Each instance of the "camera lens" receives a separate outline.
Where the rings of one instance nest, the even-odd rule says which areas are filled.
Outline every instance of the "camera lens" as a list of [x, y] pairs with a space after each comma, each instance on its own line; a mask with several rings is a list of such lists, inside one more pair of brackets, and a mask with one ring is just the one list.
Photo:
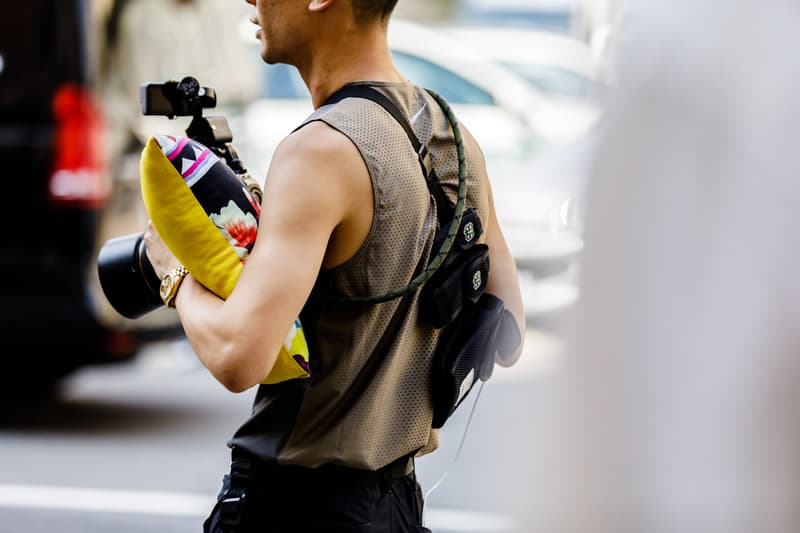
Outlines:
[[198, 80], [192, 77], [186, 77], [177, 85], [176, 89], [178, 93], [187, 98], [193, 98], [197, 96], [199, 92], [200, 86]]
[[109, 240], [102, 247], [98, 256], [98, 270], [101, 286], [108, 300], [117, 312], [127, 318], [135, 319], [163, 305], [159, 292], [160, 281], [147, 257], [144, 242], [144, 234], [134, 234]]

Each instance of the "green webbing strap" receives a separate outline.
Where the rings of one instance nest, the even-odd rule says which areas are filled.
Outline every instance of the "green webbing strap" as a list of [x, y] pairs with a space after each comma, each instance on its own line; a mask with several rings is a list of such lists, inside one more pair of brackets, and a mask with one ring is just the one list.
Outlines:
[[429, 190], [436, 200], [437, 214], [440, 229], [448, 225], [454, 216], [454, 207], [443, 190], [433, 167], [430, 155], [426, 147], [422, 145], [411, 126], [397, 106], [384, 94], [369, 86], [357, 84], [348, 84], [333, 94], [326, 100], [325, 105], [331, 105], [347, 98], [363, 98], [371, 100], [380, 105], [402, 126], [416, 153]]
[[[357, 297], [347, 297], [318, 293], [312, 293], [313, 298], [343, 303], [373, 304], [385, 302], [398, 298], [416, 290], [432, 276], [444, 261], [450, 251], [458, 233], [465, 206], [467, 190], [466, 172], [466, 160], [463, 141], [458, 121], [448, 103], [439, 95], [430, 89], [426, 89], [443, 110], [453, 131], [459, 166], [459, 184], [453, 218], [448, 228], [446, 237], [439, 250], [424, 270], [413, 278], [408, 284], [381, 295]], [[379, 104], [397, 120], [406, 132], [411, 143], [421, 160], [421, 165], [424, 173], [429, 172], [425, 177], [429, 187], [433, 193], [430, 177], [437, 179], [432, 169], [426, 169], [425, 160], [427, 152], [416, 137], [407, 121], [393, 102], [380, 92], [366, 85], [347, 85], [329, 98], [326, 103], [333, 103], [347, 97], [357, 97], [369, 99]]]

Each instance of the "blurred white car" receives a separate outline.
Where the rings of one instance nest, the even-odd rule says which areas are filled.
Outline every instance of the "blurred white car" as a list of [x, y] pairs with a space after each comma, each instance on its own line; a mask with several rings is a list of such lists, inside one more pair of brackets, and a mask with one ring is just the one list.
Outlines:
[[539, 28], [562, 33], [574, 33], [580, 30], [581, 16], [581, 0], [461, 0], [459, 19], [465, 22], [479, 24], [494, 24], [506, 26]]
[[582, 100], [590, 100], [597, 94], [600, 69], [597, 54], [587, 43], [567, 35], [530, 28], [471, 25], [446, 27], [445, 31], [457, 39], [472, 43], [490, 58], [513, 71], [524, 78], [538, 90], [547, 95], [557, 98], [568, 98]]
[[545, 326], [558, 323], [560, 312], [569, 310], [578, 297], [577, 279], [583, 242], [586, 191], [596, 147], [595, 137], [590, 131], [577, 142], [551, 148], [523, 163], [515, 163], [506, 170], [492, 173], [494, 200], [500, 225], [519, 270], [526, 314], [530, 324]]
[[[395, 20], [390, 24], [389, 43], [398, 69], [414, 82], [437, 92], [449, 101], [462, 122], [468, 127], [481, 145], [488, 159], [526, 159], [546, 146], [566, 143], [580, 137], [596, 119], [595, 109], [579, 104], [558, 102], [532, 87], [512, 71], [497, 64], [480, 52], [438, 30], [401, 20]], [[308, 92], [295, 68], [284, 65], [265, 65], [261, 97], [249, 105], [244, 114], [242, 123], [233, 125], [241, 131], [237, 144], [255, 176], [263, 176], [268, 166], [269, 157], [279, 141], [313, 111]], [[241, 30], [242, 38], [252, 43], [256, 58], [259, 44], [253, 38], [252, 25], [246, 20]]]
[[[498, 216], [521, 273], [529, 315], [536, 316], [575, 301], [573, 297], [542, 290], [544, 280], [567, 271], [582, 248], [580, 225], [582, 206], [575, 182], [582, 182], [566, 175], [575, 173], [570, 168], [581, 158], [563, 154], [573, 154], [572, 144], [586, 135], [596, 118], [596, 110], [584, 104], [558, 101], [537, 90], [514, 72], [492, 61], [480, 52], [442, 31], [395, 19], [390, 25], [389, 42], [397, 68], [412, 82], [436, 91], [449, 101], [460, 121], [467, 126], [483, 149], [492, 181]], [[284, 65], [263, 65], [263, 97], [249, 105], [242, 116], [231, 120], [240, 156], [256, 179], [264, 179], [275, 146], [313, 111], [309, 93], [295, 68]], [[243, 38], [253, 41], [254, 55], [258, 58], [258, 43], [253, 40], [253, 30], [248, 21], [242, 28]]]

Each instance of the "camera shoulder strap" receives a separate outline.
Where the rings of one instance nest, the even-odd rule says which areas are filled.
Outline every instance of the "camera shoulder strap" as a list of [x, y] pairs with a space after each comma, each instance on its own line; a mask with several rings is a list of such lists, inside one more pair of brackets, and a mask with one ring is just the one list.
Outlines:
[[436, 200], [437, 214], [440, 229], [445, 228], [454, 217], [454, 208], [444, 191], [433, 168], [429, 151], [420, 141], [406, 118], [394, 102], [379, 91], [367, 85], [353, 84], [348, 84], [337, 91], [326, 100], [325, 105], [335, 104], [344, 99], [353, 97], [371, 100], [385, 109], [403, 128], [419, 158], [419, 162], [429, 190]]
[[353, 97], [368, 99], [384, 108], [403, 128], [416, 152], [430, 193], [436, 200], [438, 229], [436, 233], [435, 244], [438, 248], [423, 271], [417, 275], [407, 284], [396, 288], [384, 294], [352, 297], [344, 297], [312, 291], [312, 298], [351, 304], [375, 304], [389, 301], [414, 292], [426, 282], [443, 264], [456, 240], [465, 210], [467, 191], [467, 176], [466, 159], [463, 140], [458, 122], [449, 105], [441, 96], [430, 90], [426, 90], [444, 112], [452, 130], [459, 164], [458, 173], [459, 178], [456, 203], [454, 207], [444, 192], [432, 167], [429, 151], [420, 143], [407, 120], [392, 101], [374, 88], [357, 84], [348, 84], [331, 95], [322, 107], [327, 107], [347, 98]]

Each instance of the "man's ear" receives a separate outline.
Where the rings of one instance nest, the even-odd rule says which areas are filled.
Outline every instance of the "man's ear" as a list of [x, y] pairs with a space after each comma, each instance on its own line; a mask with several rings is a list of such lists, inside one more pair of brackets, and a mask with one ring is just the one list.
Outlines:
[[321, 12], [331, 7], [335, 0], [310, 0], [308, 6], [308, 10], [312, 12]]

